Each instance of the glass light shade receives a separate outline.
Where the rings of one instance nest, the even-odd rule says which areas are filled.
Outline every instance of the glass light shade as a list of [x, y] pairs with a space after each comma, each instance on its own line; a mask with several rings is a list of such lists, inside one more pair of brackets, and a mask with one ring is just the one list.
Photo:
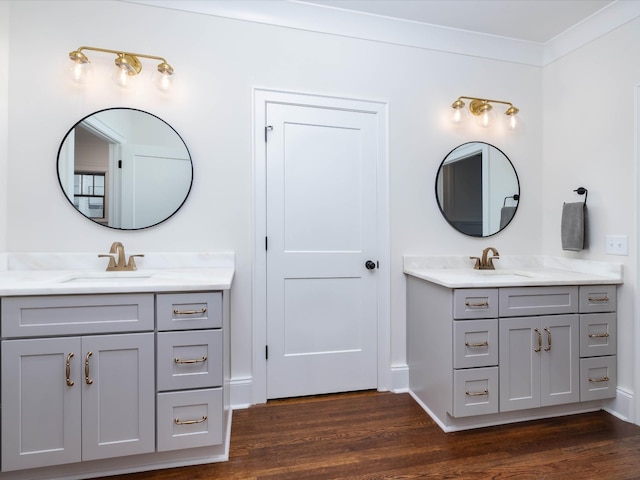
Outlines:
[[510, 115], [506, 115], [506, 124], [508, 129], [511, 130], [516, 130], [519, 122], [516, 114], [512, 114]]
[[125, 88], [129, 85], [132, 80], [132, 76], [128, 74], [130, 73], [126, 68], [116, 67], [111, 71], [111, 77], [114, 82], [121, 87]]
[[164, 92], [168, 91], [172, 88], [174, 81], [174, 74], [169, 74], [163, 73], [156, 71], [153, 75], [152, 79], [152, 83], [160, 90]]
[[70, 76], [73, 82], [77, 84], [84, 84], [88, 83], [91, 77], [92, 73], [92, 66], [90, 62], [84, 63], [79, 63], [73, 62], [69, 68]]
[[495, 117], [495, 111], [492, 109], [488, 109], [476, 117], [477, 124], [481, 126], [481, 127], [486, 128], [490, 126], [493, 121]]
[[462, 107], [463, 108], [452, 108], [450, 114], [450, 118], [452, 123], [456, 125], [459, 125], [465, 122], [465, 120], [468, 116], [468, 111], [466, 108]]

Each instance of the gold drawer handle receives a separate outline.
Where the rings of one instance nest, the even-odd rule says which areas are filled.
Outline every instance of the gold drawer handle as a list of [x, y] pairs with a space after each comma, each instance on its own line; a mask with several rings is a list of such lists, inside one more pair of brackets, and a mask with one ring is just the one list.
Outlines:
[[470, 347], [488, 347], [488, 341], [482, 341], [484, 342], [477, 343], [473, 343], [465, 342], [465, 346]]
[[608, 302], [609, 300], [608, 296], [605, 295], [604, 297], [593, 297], [589, 296], [588, 299], [588, 301], [593, 302]]
[[205, 422], [207, 420], [207, 416], [205, 414], [202, 418], [195, 420], [181, 420], [177, 418], [174, 419], [174, 423], [177, 425], [186, 425], [197, 424]]
[[182, 310], [174, 309], [173, 311], [174, 315], [191, 315], [202, 314], [206, 313], [207, 309], [208, 308], [204, 307], [199, 310]]
[[90, 377], [90, 365], [89, 360], [93, 353], [90, 351], [86, 354], [85, 361], [85, 381], [87, 385], [89, 385], [93, 383], [93, 381]]
[[75, 382], [70, 379], [70, 359], [75, 356], [73, 352], [69, 353], [66, 359], [66, 363], [65, 365], [66, 369], [65, 374], [66, 372], [66, 385], [69, 386], [73, 386]]
[[178, 358], [174, 358], [174, 363], [179, 364], [188, 364], [201, 363], [206, 361], [207, 360], [207, 356], [203, 356], [202, 358], [198, 359], [194, 359], [182, 360]]
[[593, 378], [589, 377], [588, 380], [590, 382], [595, 383], [606, 382], [610, 380], [609, 377], [605, 375], [605, 376], [597, 378]]
[[465, 306], [472, 308], [476, 308], [480, 307], [487, 308], [489, 307], [489, 303], [487, 302], [475, 303], [471, 303], [467, 301], [466, 303], [465, 301]]
[[471, 392], [467, 391], [465, 392], [467, 396], [484, 396], [488, 395], [488, 389], [484, 389], [483, 391], [477, 392]]
[[534, 330], [537, 334], [538, 339], [537, 344], [538, 344], [537, 348], [534, 348], [534, 352], [540, 352], [542, 349], [542, 335], [539, 329], [537, 328], [534, 329]]
[[591, 338], [606, 338], [610, 336], [610, 334], [606, 332], [602, 333], [600, 333], [588, 334], [588, 337]]
[[552, 346], [552, 338], [550, 330], [548, 327], [544, 327], [544, 330], [547, 334], [547, 347], [544, 348], [545, 351], [550, 351]]

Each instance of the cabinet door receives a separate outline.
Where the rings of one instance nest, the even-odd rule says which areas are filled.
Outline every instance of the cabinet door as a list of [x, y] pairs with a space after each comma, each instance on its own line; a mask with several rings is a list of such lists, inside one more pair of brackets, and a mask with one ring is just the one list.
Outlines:
[[2, 472], [76, 462], [81, 461], [81, 404], [80, 337], [65, 338], [11, 340], [2, 342]]
[[155, 449], [154, 354], [154, 333], [115, 335], [82, 337], [82, 358], [83, 364], [82, 395], [82, 442], [83, 460], [91, 460], [151, 452]]
[[540, 354], [541, 366], [541, 405], [545, 406], [576, 402], [580, 401], [579, 360], [579, 315], [540, 316], [540, 330], [543, 336], [543, 347]]
[[542, 350], [542, 333], [539, 327], [539, 321], [537, 317], [520, 317], [520, 318], [499, 319], [499, 343], [500, 347], [499, 356], [500, 384], [500, 412], [539, 407], [540, 403], [540, 354]]

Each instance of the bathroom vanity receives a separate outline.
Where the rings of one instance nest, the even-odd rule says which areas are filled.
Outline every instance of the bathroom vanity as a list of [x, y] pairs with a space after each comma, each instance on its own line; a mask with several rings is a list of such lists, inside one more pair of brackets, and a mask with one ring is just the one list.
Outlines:
[[[75, 479], [227, 460], [231, 421], [229, 394], [229, 293], [234, 273], [233, 254], [148, 254], [138, 262], [140, 270], [128, 272], [107, 272], [85, 267], [105, 264], [104, 259], [95, 260], [96, 255], [9, 255], [8, 269], [0, 272], [2, 438], [0, 479]], [[49, 269], [26, 267], [47, 264]]]
[[520, 260], [501, 257], [495, 270], [475, 270], [467, 257], [404, 257], [404, 270], [407, 277], [407, 352], [410, 392], [445, 432], [601, 409], [603, 400], [616, 396], [616, 285], [622, 283], [621, 267], [613, 264], [543, 257]]

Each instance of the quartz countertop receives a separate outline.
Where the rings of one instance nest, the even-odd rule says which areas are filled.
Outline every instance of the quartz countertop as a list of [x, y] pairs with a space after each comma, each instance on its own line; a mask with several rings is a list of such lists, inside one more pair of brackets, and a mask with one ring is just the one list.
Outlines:
[[449, 288], [465, 288], [539, 286], [606, 284], [623, 284], [622, 264], [545, 256], [502, 256], [494, 261], [495, 270], [473, 270], [474, 261], [467, 256], [427, 256], [403, 255], [405, 274]]
[[120, 293], [219, 290], [230, 290], [234, 275], [234, 253], [145, 253], [144, 257], [136, 258], [137, 270], [121, 272], [105, 272], [107, 258], [97, 258], [97, 254], [79, 253], [7, 253], [0, 258], [0, 296]]

